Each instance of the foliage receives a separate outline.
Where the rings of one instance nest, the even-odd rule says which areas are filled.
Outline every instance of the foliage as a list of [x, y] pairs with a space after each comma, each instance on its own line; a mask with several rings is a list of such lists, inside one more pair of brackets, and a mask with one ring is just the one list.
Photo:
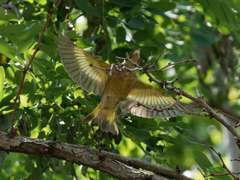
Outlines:
[[[200, 64], [196, 66], [191, 63], [175, 66], [161, 73], [153, 73], [155, 77], [161, 80], [171, 80], [177, 77], [181, 78], [174, 85], [194, 95], [193, 86], [197, 86], [207, 102], [216, 108], [221, 108], [223, 103], [227, 102], [234, 108], [239, 108], [239, 53], [240, 29], [239, 25], [240, 19], [238, 0], [200, 0], [175, 0], [171, 1], [163, 0], [154, 1], [132, 0], [111, 0], [107, 1], [93, 0], [73, 1], [64, 1], [54, 13], [41, 41], [40, 50], [35, 57], [29, 71], [27, 72], [19, 100], [14, 126], [19, 128], [20, 135], [53, 140], [96, 147], [96, 141], [85, 129], [90, 129], [88, 124], [82, 124], [81, 119], [90, 112], [100, 101], [100, 97], [85, 92], [89, 107], [86, 106], [81, 88], [69, 78], [62, 65], [57, 47], [54, 43], [57, 32], [67, 31], [67, 35], [79, 46], [85, 48], [91, 47], [90, 52], [109, 62], [115, 62], [115, 55], [124, 57], [126, 53], [141, 47], [141, 56], [146, 62], [152, 51], [155, 58], [167, 47], [169, 52], [159, 60], [158, 64], [161, 68], [170, 61], [177, 62], [196, 57]], [[110, 134], [104, 133], [97, 126], [93, 126], [101, 138], [101, 147], [105, 150], [148, 161], [172, 168], [179, 164], [182, 171], [194, 169], [199, 166], [203, 169], [205, 173], [226, 172], [218, 167], [205, 146], [214, 145], [219, 151], [224, 152], [220, 126], [216, 121], [197, 116], [191, 117], [187, 116], [172, 118], [165, 120], [158, 117], [155, 121], [130, 115], [128, 119], [122, 118], [118, 125], [121, 135], [116, 137]], [[23, 71], [32, 56], [42, 29], [50, 12], [55, 6], [57, 1], [12, 0], [12, 3], [16, 9], [0, 8], [0, 126], [2, 131], [9, 131], [13, 109], [13, 100], [19, 88]], [[41, 157], [30, 155], [0, 153], [0, 176], [2, 180], [12, 177], [19, 179], [63, 179], [82, 178], [105, 179], [110, 178], [108, 175], [86, 167], [73, 164], [56, 159], [47, 158], [47, 162]], [[139, 74], [140, 78], [149, 84], [148, 78], [144, 75]], [[217, 180], [224, 177], [213, 177]], [[185, 98], [183, 102], [190, 103]], [[159, 88], [156, 84], [151, 84]]]

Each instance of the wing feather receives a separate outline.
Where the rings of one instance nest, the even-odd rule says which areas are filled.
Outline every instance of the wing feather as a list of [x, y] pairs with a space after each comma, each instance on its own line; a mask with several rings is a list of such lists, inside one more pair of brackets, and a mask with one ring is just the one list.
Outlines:
[[[66, 71], [73, 80], [74, 81], [80, 85], [82, 84], [83, 89], [88, 90], [86, 91], [92, 92], [96, 95], [102, 95], [110, 77], [108, 71], [100, 69], [99, 68], [110, 68], [110, 65], [107, 64], [103, 61], [94, 56], [77, 46], [69, 39], [65, 33], [58, 35], [61, 37], [56, 37], [56, 39], [60, 42], [54, 42], [59, 46], [58, 50], [60, 51], [60, 55], [62, 59], [62, 62], [64, 66]], [[90, 64], [91, 64], [97, 67], [90, 66]], [[80, 76], [81, 73], [81, 78]], [[80, 82], [81, 79], [81, 84]]]
[[[179, 102], [176, 103], [174, 98], [167, 94], [145, 83], [138, 79], [134, 85], [132, 90], [129, 93], [126, 99], [120, 104], [120, 108], [126, 112], [130, 112], [134, 115], [141, 116], [141, 117], [154, 118], [158, 115], [162, 118], [166, 118], [173, 117], [180, 115], [181, 116], [186, 113], [183, 112], [193, 112], [192, 108], [189, 106], [183, 103]], [[134, 106], [133, 108], [129, 109], [131, 107], [138, 102], [148, 107], [160, 109], [164, 109], [165, 110], [161, 111], [158, 112], [142, 106]], [[175, 103], [172, 108], [168, 108], [174, 103]]]

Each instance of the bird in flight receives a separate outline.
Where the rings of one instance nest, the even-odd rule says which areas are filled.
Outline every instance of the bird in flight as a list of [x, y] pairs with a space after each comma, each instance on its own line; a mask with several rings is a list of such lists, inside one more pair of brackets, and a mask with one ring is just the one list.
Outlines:
[[[118, 119], [117, 111], [119, 106], [123, 112], [129, 112], [134, 115], [147, 118], [154, 118], [158, 115], [162, 118], [166, 118], [184, 115], [187, 112], [191, 111], [190, 107], [183, 103], [175, 101], [173, 97], [156, 88], [141, 81], [138, 77], [136, 71], [129, 72], [127, 68], [134, 68], [135, 64], [139, 64], [140, 60], [140, 49], [131, 52], [121, 65], [125, 67], [120, 72], [115, 65], [109, 72], [111, 66], [95, 56], [85, 51], [81, 48], [77, 46], [69, 39], [65, 33], [62, 34], [59, 34], [60, 38], [56, 37], [59, 42], [55, 42], [58, 46], [61, 58], [66, 71], [73, 81], [89, 92], [92, 92], [96, 95], [100, 95], [102, 98], [100, 103], [91, 113], [84, 117], [82, 121], [85, 123], [89, 122], [95, 119], [94, 123], [98, 123], [98, 125], [104, 132], [110, 132], [115, 135], [119, 135], [119, 131], [116, 122]], [[165, 109], [162, 111], [158, 111], [148, 108], [148, 107], [160, 109]], [[134, 106], [139, 102], [145, 106]], [[170, 109], [166, 108], [173, 105]]]

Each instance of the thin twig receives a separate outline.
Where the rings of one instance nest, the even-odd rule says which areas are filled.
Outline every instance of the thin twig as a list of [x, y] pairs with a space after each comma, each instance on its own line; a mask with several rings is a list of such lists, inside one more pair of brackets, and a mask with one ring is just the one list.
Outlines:
[[223, 115], [228, 117], [238, 122], [240, 121], [240, 120], [236, 118], [225, 113], [219, 109], [216, 113], [219, 113], [223, 114]]
[[221, 153], [216, 152], [216, 150], [211, 146], [210, 145], [210, 149], [212, 149], [219, 157], [222, 163], [222, 167], [227, 170], [232, 177], [236, 180], [239, 180], [239, 178], [234, 175], [227, 167], [222, 158], [222, 157]]
[[92, 137], [96, 137], [98, 142], [98, 146], [97, 144], [99, 152], [99, 156], [103, 157], [104, 156], [101, 151], [100, 142], [101, 135], [100, 137], [94, 130], [93, 126], [90, 126], [90, 128], [91, 128], [93, 133], [91, 133], [87, 128], [86, 130]]
[[147, 63], [147, 66], [149, 66], [151, 61], [154, 59], [153, 56], [153, 51], [151, 51], [151, 55], [150, 58]]
[[[207, 177], [217, 176], [221, 176], [232, 175], [229, 173], [224, 173], [216, 174], [212, 173], [208, 175], [205, 174], [201, 168], [198, 168], [200, 172], [204, 178]], [[236, 173], [232, 173], [238, 175], [239, 173], [240, 172]]]
[[11, 121], [11, 129], [10, 134], [13, 135], [14, 133], [14, 127], [13, 129], [15, 117], [17, 109], [18, 109], [17, 106], [17, 101], [18, 99], [23, 86], [24, 80], [27, 72], [36, 54], [40, 49], [39, 48], [40, 42], [42, 38], [44, 32], [48, 23], [49, 22], [51, 17], [53, 13], [58, 7], [62, 2], [64, 0], [60, 0], [57, 5], [56, 5], [54, 9], [51, 10], [46, 22], [42, 30], [37, 44], [34, 52], [29, 62], [26, 67], [23, 71], [23, 74], [19, 88], [19, 89], [16, 96], [14, 100], [14, 109]]
[[[169, 49], [166, 49], [160, 54], [159, 55], [156, 60], [155, 60], [151, 66], [149, 66], [149, 69], [154, 67], [154, 66], [160, 58], [161, 56], [165, 54], [168, 50]], [[148, 62], [147, 67], [149, 64]], [[151, 53], [151, 55], [152, 55], [152, 54]], [[151, 62], [151, 59], [150, 60]]]
[[196, 94], [197, 98], [200, 98], [200, 96], [199, 92], [195, 86], [193, 87]]
[[[150, 72], [160, 72], [165, 69], [171, 66], [172, 66], [183, 63], [194, 62], [198, 63], [199, 62], [195, 59], [191, 59], [193, 60], [187, 60], [175, 63], [169, 62], [167, 65], [160, 69], [148, 71], [148, 72], [152, 73]], [[151, 69], [151, 66], [150, 67]]]
[[131, 71], [127, 71], [127, 73], [121, 76], [117, 77], [118, 78], [126, 77], [129, 73], [130, 74]]

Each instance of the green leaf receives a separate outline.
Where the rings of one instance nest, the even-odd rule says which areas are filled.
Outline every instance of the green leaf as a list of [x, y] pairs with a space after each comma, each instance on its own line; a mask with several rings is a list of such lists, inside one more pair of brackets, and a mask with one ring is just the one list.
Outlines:
[[140, 0], [110, 0], [110, 2], [120, 6], [127, 7], [133, 7], [140, 3]]
[[66, 161], [64, 167], [64, 171], [65, 169], [66, 174], [70, 175], [74, 177], [75, 176], [76, 178], [75, 168], [74, 170], [73, 163], [72, 162]]
[[42, 28], [42, 27], [38, 21], [35, 21], [31, 22], [27, 22], [26, 25], [27, 25], [23, 31], [21, 31], [13, 36], [12, 35], [11, 39], [13, 42], [14, 46], [17, 46], [20, 53], [23, 53], [31, 47], [36, 41], [34, 37], [39, 33], [41, 32]]
[[232, 29], [231, 25], [228, 24], [222, 21], [220, 21], [218, 25], [218, 29], [221, 34], [225, 35], [229, 35], [230, 34]]
[[144, 29], [145, 30], [141, 30], [135, 31], [137, 32], [133, 34], [133, 39], [137, 41], [137, 42], [141, 42], [146, 40], [150, 38], [150, 36], [149, 36], [147, 31]]
[[143, 138], [141, 139], [143, 143], [144, 142], [147, 146], [146, 150], [149, 152], [155, 149], [156, 148], [160, 147], [157, 145], [158, 141], [161, 141], [161, 138], [152, 136], [148, 138], [149, 139]]
[[177, 139], [165, 134], [158, 135], [159, 139], [160, 137], [161, 139], [173, 144], [179, 144], [179, 141]]
[[103, 36], [100, 35], [94, 35], [96, 36], [92, 36], [84, 39], [86, 40], [90, 43], [93, 41], [97, 40], [99, 38]]
[[148, 11], [152, 14], [155, 15], [159, 15], [166, 16], [163, 11], [153, 8], [146, 8], [144, 9]]
[[44, 52], [52, 58], [55, 58], [55, 54], [54, 47], [51, 45], [40, 44], [40, 50]]
[[142, 19], [138, 17], [135, 17], [131, 19], [127, 22], [127, 25], [133, 28], [138, 29], [144, 29], [145, 28], [145, 24]]
[[88, 167], [83, 165], [82, 166], [81, 170], [83, 175], [86, 177], [86, 175]]
[[3, 123], [5, 124], [2, 124], [0, 129], [2, 130], [6, 130], [10, 128], [10, 127], [8, 123]]
[[159, 10], [164, 12], [175, 9], [176, 8], [176, 4], [174, 2], [162, 1], [158, 1], [160, 2], [156, 2], [150, 3], [148, 8], [155, 8], [153, 9], [157, 8]]
[[85, 0], [74, 0], [74, 1], [78, 7], [80, 9], [85, 12], [98, 17], [102, 17], [101, 16], [97, 10], [89, 1]]
[[116, 31], [116, 32], [117, 41], [118, 43], [125, 42], [126, 36], [126, 30], [122, 27], [118, 27]]
[[7, 67], [6, 71], [5, 69], [7, 83], [10, 85], [16, 84], [15, 83], [15, 76], [13, 71], [11, 67], [9, 67], [11, 66]]
[[9, 58], [18, 62], [19, 62], [23, 64], [23, 59], [17, 55], [16, 51], [10, 46], [9, 47], [8, 43], [4, 42], [1, 38], [0, 40], [0, 52]]
[[37, 61], [40, 59], [34, 59], [33, 62], [32, 62], [35, 74], [35, 75], [39, 75], [43, 74], [44, 75], [50, 79], [53, 79], [53, 77], [49, 71], [47, 69], [41, 62], [42, 61]]
[[126, 126], [125, 133], [128, 133], [131, 137], [136, 136], [138, 138], [145, 138], [150, 137], [150, 135], [148, 131], [147, 130], [147, 129], [131, 127], [130, 126]]
[[155, 19], [151, 17], [146, 15], [142, 15], [142, 17], [148, 21], [150, 23], [154, 24], [158, 24], [158, 23]]
[[[227, 173], [229, 172], [225, 169], [221, 167], [215, 167], [211, 169], [210, 168], [210, 172], [216, 174], [220, 174]], [[219, 180], [232, 180], [233, 178], [232, 177], [228, 175], [229, 176], [224, 175], [226, 176], [219, 176], [216, 178], [213, 179], [216, 180], [216, 179]], [[209, 171], [209, 168], [208, 169]]]
[[60, 95], [56, 100], [59, 106], [62, 104], [62, 95]]
[[194, 29], [192, 33], [190, 34], [191, 38], [196, 45], [202, 47], [208, 47], [212, 45], [214, 42], [215, 44], [215, 37], [218, 36], [214, 33], [208, 28], [202, 28], [201, 30], [199, 29]]
[[6, 90], [5, 89], [1, 91], [0, 92], [0, 103], [1, 101], [2, 100]]
[[238, 42], [240, 42], [240, 28], [236, 28], [234, 27], [233, 31], [236, 38], [237, 38]]
[[208, 9], [210, 9], [210, 5], [208, 0], [195, 0], [198, 2], [205, 8]]
[[211, 9], [219, 20], [229, 24], [235, 24], [235, 20], [234, 15], [232, 11], [225, 3], [218, 1], [209, 1], [210, 7]]
[[216, 26], [217, 24], [217, 20], [215, 14], [210, 10], [209, 10], [204, 14], [207, 21], [211, 23], [211, 24]]
[[206, 155], [200, 151], [193, 151], [193, 153], [195, 157], [195, 159], [199, 166], [204, 169], [207, 167], [212, 167], [212, 163], [211, 163]]
[[16, 15], [11, 13], [12, 14], [8, 14], [2, 17], [2, 20], [8, 21], [16, 19], [14, 20], [18, 20], [17, 19]]
[[162, 121], [162, 120], [158, 115], [155, 119], [158, 126]]
[[5, 13], [5, 9], [1, 7], [0, 8], [0, 18], [4, 17]]
[[4, 88], [5, 76], [5, 72], [3, 66], [0, 66], [0, 93]]
[[83, 93], [82, 95], [82, 90], [78, 89], [79, 90], [74, 91], [74, 98], [77, 99], [79, 97], [84, 98]]
[[92, 45], [88, 40], [84, 39], [79, 39], [75, 44], [80, 47], [82, 48], [91, 47]]
[[30, 157], [26, 159], [25, 164], [25, 170], [29, 172], [33, 172], [32, 171], [34, 167], [33, 163], [31, 158]]
[[3, 66], [0, 66], [0, 103], [5, 93], [4, 85], [5, 79], [5, 72]]

